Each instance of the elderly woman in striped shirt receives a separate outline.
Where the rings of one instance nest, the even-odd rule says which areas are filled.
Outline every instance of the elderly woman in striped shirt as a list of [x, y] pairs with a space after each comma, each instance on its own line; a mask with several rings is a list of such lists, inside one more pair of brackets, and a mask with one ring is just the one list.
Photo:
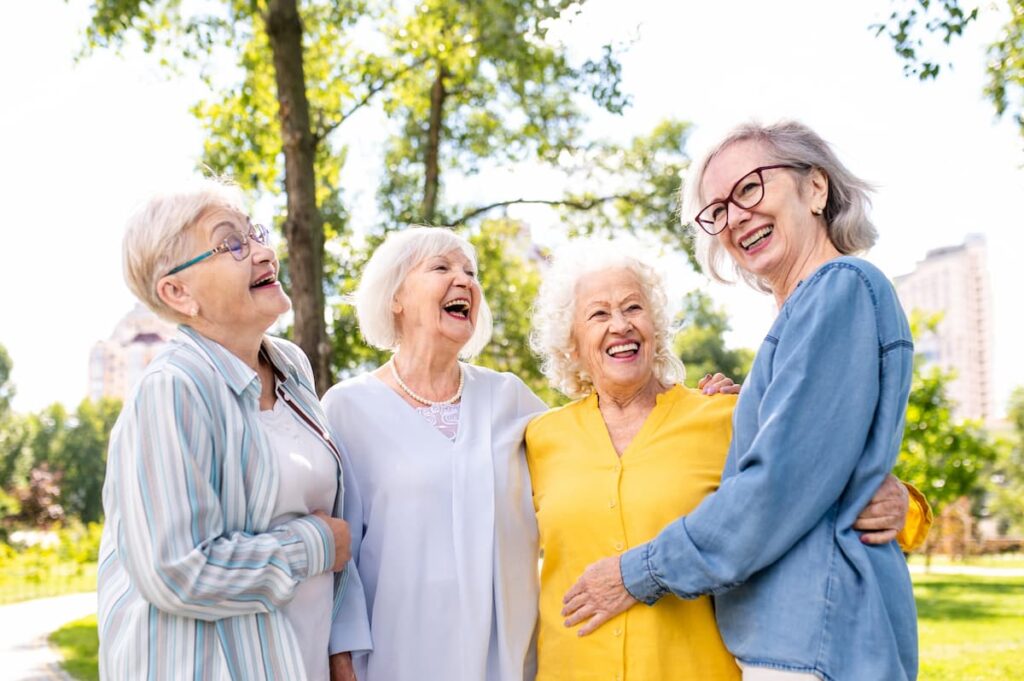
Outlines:
[[[309, 361], [295, 345], [265, 333], [291, 304], [277, 280], [278, 263], [263, 227], [250, 223], [236, 189], [206, 180], [188, 191], [155, 197], [130, 219], [124, 239], [124, 272], [131, 290], [158, 315], [180, 323], [180, 334], [152, 361], [125, 406], [112, 434], [103, 497], [107, 520], [102, 541], [99, 578], [100, 670], [104, 679], [327, 679], [330, 621], [338, 610], [350, 611], [353, 620], [365, 617], [365, 598], [355, 570], [345, 569], [350, 560], [350, 533], [340, 514], [343, 502], [340, 452], [331, 439], [314, 390]], [[368, 639], [353, 641], [353, 648], [369, 647]]]

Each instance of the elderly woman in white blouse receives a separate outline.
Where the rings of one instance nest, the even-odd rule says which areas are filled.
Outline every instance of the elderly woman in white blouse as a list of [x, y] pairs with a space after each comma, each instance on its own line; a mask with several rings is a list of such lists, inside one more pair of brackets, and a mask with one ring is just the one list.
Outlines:
[[[124, 407], [111, 436], [103, 498], [106, 516], [98, 573], [100, 677], [111, 680], [266, 679], [325, 681], [329, 677], [328, 642], [333, 610], [345, 611], [353, 622], [365, 619], [365, 599], [353, 568], [343, 571], [351, 555], [348, 525], [339, 518], [343, 501], [340, 452], [327, 434], [326, 421], [315, 392], [308, 360], [294, 344], [265, 334], [291, 304], [277, 280], [278, 262], [266, 229], [249, 221], [238, 190], [208, 179], [189, 189], [154, 197], [131, 218], [124, 239], [125, 279], [136, 296], [161, 317], [179, 323], [179, 333], [151, 362]], [[356, 637], [354, 645], [366, 647], [369, 639]]]
[[[445, 229], [418, 227], [391, 234], [369, 260], [354, 298], [361, 331], [371, 345], [394, 352], [390, 360], [377, 370], [336, 384], [322, 399], [331, 426], [343, 441], [346, 488], [344, 515], [352, 527], [354, 557], [365, 587], [374, 651], [353, 656], [359, 681], [519, 681], [533, 678], [532, 640], [537, 612], [537, 536], [526, 464], [522, 450], [523, 432], [531, 417], [547, 408], [519, 378], [458, 361], [479, 353], [491, 336], [491, 315], [476, 277], [476, 252], [466, 240]], [[343, 611], [336, 620], [331, 643], [332, 667], [339, 676], [350, 663], [343, 653], [361, 647], [358, 617]]]

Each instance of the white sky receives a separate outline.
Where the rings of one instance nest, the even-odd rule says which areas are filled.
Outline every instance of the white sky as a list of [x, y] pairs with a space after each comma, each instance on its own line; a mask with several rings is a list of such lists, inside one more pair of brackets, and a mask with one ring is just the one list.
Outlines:
[[[1024, 343], [1024, 326], [1015, 297], [1023, 277], [1017, 254], [1024, 145], [1010, 121], [996, 122], [990, 103], [982, 99], [985, 40], [995, 35], [999, 17], [988, 18], [948, 53], [956, 68], [929, 84], [906, 79], [887, 41], [875, 38], [867, 26], [892, 9], [887, 0], [841, 3], [806, 0], [771, 3], [733, 0], [699, 4], [643, 0], [590, 0], [583, 16], [560, 33], [579, 55], [596, 55], [601, 43], [638, 38], [623, 56], [624, 86], [635, 102], [623, 117], [596, 117], [593, 131], [621, 139], [649, 131], [657, 121], [670, 116], [694, 122], [691, 155], [738, 121], [797, 116], [830, 140], [853, 171], [878, 184], [874, 215], [882, 240], [868, 256], [892, 276], [909, 271], [931, 248], [960, 243], [968, 232], [987, 235], [995, 312], [995, 386], [1000, 409], [1013, 386], [1024, 385], [1024, 366], [1015, 353]], [[188, 109], [205, 91], [189, 79], [169, 80], [153, 60], [136, 54], [124, 59], [102, 52], [74, 65], [87, 10], [84, 0], [43, 0], [13, 5], [0, 26], [0, 129], [4, 151], [0, 165], [3, 247], [8, 257], [0, 271], [0, 339], [15, 361], [16, 409], [30, 412], [57, 400], [73, 407], [86, 393], [89, 348], [108, 335], [134, 302], [121, 279], [119, 238], [127, 214], [150, 192], [191, 177], [203, 137]], [[350, 145], [345, 193], [362, 201], [354, 213], [356, 225], [371, 214], [377, 151], [382, 128], [371, 111], [354, 119], [335, 142]], [[705, 285], [732, 316], [732, 344], [757, 347], [774, 314], [771, 300], [739, 287], [714, 286], [690, 274], [677, 274], [676, 286]], [[449, 184], [448, 192], [482, 188], [495, 198], [551, 192], [550, 178], [538, 171]], [[524, 210], [538, 242], [557, 240], [551, 214]]]

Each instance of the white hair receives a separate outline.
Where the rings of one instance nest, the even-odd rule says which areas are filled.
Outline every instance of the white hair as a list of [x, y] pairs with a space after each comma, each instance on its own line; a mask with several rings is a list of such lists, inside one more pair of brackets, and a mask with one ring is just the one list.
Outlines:
[[685, 377], [685, 369], [681, 360], [673, 354], [671, 343], [674, 333], [671, 327], [671, 316], [662, 278], [656, 270], [636, 257], [623, 253], [620, 248], [594, 242], [575, 242], [558, 251], [543, 278], [534, 307], [530, 340], [532, 349], [542, 358], [542, 370], [554, 387], [572, 399], [587, 396], [595, 390], [592, 379], [573, 356], [576, 341], [572, 336], [576, 310], [578, 282], [586, 275], [610, 269], [624, 269], [634, 274], [647, 301], [655, 330], [653, 372], [659, 381], [667, 386], [681, 383]]
[[157, 315], [172, 321], [181, 321], [181, 316], [163, 302], [157, 293], [157, 284], [171, 269], [189, 258], [191, 242], [188, 233], [203, 215], [213, 208], [224, 208], [246, 215], [242, 193], [236, 186], [225, 181], [205, 178], [190, 183], [176, 190], [157, 194], [137, 209], [128, 220], [122, 242], [123, 277], [134, 295]]
[[[769, 126], [754, 122], [743, 124], [735, 128], [709, 150], [692, 168], [690, 176], [682, 191], [686, 207], [682, 215], [684, 225], [706, 205], [706, 198], [703, 194], [702, 183], [710, 162], [727, 147], [743, 141], [754, 141], [764, 146], [771, 163], [790, 164], [802, 167], [805, 175], [815, 168], [821, 170], [828, 179], [828, 195], [823, 216], [828, 237], [841, 254], [856, 254], [869, 249], [877, 241], [877, 231], [867, 214], [871, 204], [869, 194], [873, 189], [872, 185], [854, 175], [838, 158], [828, 143], [809, 127], [797, 121], [780, 121]], [[718, 282], [731, 283], [722, 273], [723, 262], [727, 256], [717, 236], [711, 236], [694, 224], [697, 258], [707, 273]], [[731, 262], [733, 272], [754, 288], [766, 292], [772, 292], [766, 281]]]
[[[390, 233], [374, 252], [364, 268], [359, 284], [352, 297], [362, 335], [369, 344], [379, 349], [395, 351], [401, 343], [392, 304], [407, 275], [427, 258], [444, 255], [454, 250], [460, 251], [477, 267], [475, 248], [465, 239], [447, 228], [418, 226]], [[460, 357], [469, 358], [479, 353], [490, 341], [493, 323], [491, 312], [481, 289], [477, 321], [473, 335], [460, 352]]]

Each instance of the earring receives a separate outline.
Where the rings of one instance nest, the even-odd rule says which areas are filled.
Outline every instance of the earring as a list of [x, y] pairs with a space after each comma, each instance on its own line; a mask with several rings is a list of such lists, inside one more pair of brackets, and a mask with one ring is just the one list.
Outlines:
[[191, 309], [189, 315], [190, 313], [190, 317], [195, 318], [198, 316], [199, 310], [198, 305], [194, 305]]
[[815, 208], [817, 209], [812, 209], [812, 215], [817, 216], [821, 216], [823, 213], [823, 209], [821, 208]]

